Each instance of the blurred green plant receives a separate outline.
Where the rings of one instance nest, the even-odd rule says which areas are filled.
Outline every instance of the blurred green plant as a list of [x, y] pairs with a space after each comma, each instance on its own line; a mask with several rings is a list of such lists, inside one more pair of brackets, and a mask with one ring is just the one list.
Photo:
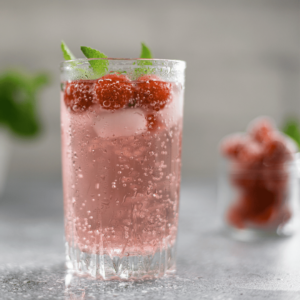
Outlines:
[[299, 121], [295, 118], [289, 118], [285, 123], [282, 130], [284, 133], [295, 141], [297, 145], [299, 150], [300, 150], [300, 126]]
[[8, 70], [1, 74], [0, 75], [0, 127], [3, 126], [8, 128], [16, 135], [20, 137], [27, 138], [36, 136], [41, 130], [41, 125], [38, 114], [37, 105], [37, 92], [43, 87], [49, 83], [49, 75], [45, 73], [39, 73], [34, 75], [20, 70]]

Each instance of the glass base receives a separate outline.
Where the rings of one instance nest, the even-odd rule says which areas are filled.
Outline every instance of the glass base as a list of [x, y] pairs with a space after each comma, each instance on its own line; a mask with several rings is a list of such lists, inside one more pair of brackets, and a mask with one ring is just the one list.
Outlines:
[[251, 241], [264, 239], [268, 238], [285, 237], [291, 236], [293, 233], [293, 229], [287, 226], [285, 227], [283, 226], [276, 229], [271, 230], [265, 229], [253, 229], [255, 228], [238, 229], [227, 225], [226, 228], [228, 233], [235, 239], [241, 241]]
[[176, 270], [176, 252], [175, 245], [170, 246], [166, 249], [157, 250], [153, 255], [145, 255], [125, 256], [121, 257], [117, 256], [112, 257], [106, 254], [95, 254], [83, 252], [78, 248], [71, 247], [66, 243], [67, 268], [80, 276], [88, 276], [96, 279], [109, 280], [119, 279], [124, 280], [154, 279], [169, 274], [174, 274]]

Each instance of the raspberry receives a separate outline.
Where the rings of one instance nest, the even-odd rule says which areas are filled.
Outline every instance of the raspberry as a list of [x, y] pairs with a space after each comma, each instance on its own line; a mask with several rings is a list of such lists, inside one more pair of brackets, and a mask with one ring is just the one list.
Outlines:
[[225, 138], [221, 143], [220, 149], [223, 154], [231, 158], [236, 158], [243, 145], [244, 137], [241, 135], [240, 135], [236, 134], [238, 135], [233, 135]]
[[247, 190], [251, 188], [255, 185], [255, 177], [252, 175], [249, 176], [249, 170], [245, 170], [245, 169], [243, 170], [237, 170], [237, 172], [236, 174], [233, 172], [230, 177], [231, 183], [235, 186], [244, 190]]
[[127, 104], [133, 99], [133, 87], [132, 83], [128, 77], [124, 75], [113, 74], [109, 74], [104, 76], [97, 80], [96, 84], [94, 89], [96, 102], [100, 104], [104, 109], [110, 110], [114, 110], [122, 108]]
[[272, 163], [272, 164], [276, 164], [291, 160], [292, 158], [292, 153], [288, 146], [286, 141], [284, 137], [281, 135], [277, 133], [273, 133], [267, 143], [265, 143], [264, 152], [265, 162], [269, 164]]
[[251, 226], [262, 226], [275, 227], [288, 221], [291, 216], [291, 213], [286, 202], [289, 182], [289, 174], [286, 162], [290, 161], [295, 150], [292, 143], [274, 128], [270, 120], [264, 119], [255, 120], [250, 126], [248, 130], [248, 136], [225, 139], [221, 149], [223, 153], [233, 159], [230, 176], [231, 183], [238, 189], [239, 193], [238, 201], [230, 207], [227, 214], [228, 222], [237, 228], [241, 228], [248, 223]]
[[221, 144], [221, 149], [222, 153], [228, 157], [236, 160], [241, 163], [246, 164], [252, 164], [260, 162], [263, 154], [263, 150], [261, 145], [254, 140], [249, 137], [242, 135], [236, 134], [238, 135], [233, 135], [225, 138]]
[[246, 139], [244, 144], [241, 148], [238, 154], [237, 153], [237, 158], [239, 162], [247, 164], [259, 163], [261, 161], [263, 153], [263, 150], [260, 144], [250, 139]]
[[76, 80], [78, 81], [74, 81], [66, 83], [66, 85], [64, 93], [64, 101], [66, 105], [71, 111], [76, 112], [83, 112], [87, 110], [93, 103], [94, 98], [93, 89], [94, 81], [88, 80]]
[[248, 130], [249, 134], [258, 142], [260, 143], [264, 143], [269, 141], [270, 137], [275, 129], [271, 121], [267, 118], [258, 118], [260, 119], [256, 119], [249, 125]]
[[152, 108], [153, 110], [158, 111], [164, 108], [171, 100], [172, 83], [163, 81], [160, 78], [154, 75], [146, 75], [139, 78], [136, 84], [135, 97], [137, 101], [138, 105], [148, 108]]
[[265, 184], [265, 187], [269, 190], [279, 194], [280, 193], [287, 190], [289, 181], [289, 174], [286, 169], [286, 166], [283, 162], [282, 164], [278, 164], [269, 166], [266, 165], [262, 168], [261, 173], [263, 179]]
[[273, 215], [276, 208], [276, 207], [271, 205], [263, 210], [262, 211], [254, 212], [250, 219], [253, 223], [261, 225], [266, 223], [270, 221], [270, 220]]

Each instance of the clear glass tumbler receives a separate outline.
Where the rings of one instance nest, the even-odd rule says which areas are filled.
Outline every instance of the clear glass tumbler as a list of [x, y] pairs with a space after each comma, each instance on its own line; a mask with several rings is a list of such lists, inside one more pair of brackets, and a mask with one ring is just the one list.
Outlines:
[[[156, 278], [175, 271], [175, 252], [177, 231], [180, 181], [184, 78], [185, 62], [172, 60], [110, 59], [82, 59], [73, 61], [66, 61], [61, 64], [61, 123], [65, 228], [67, 259], [67, 266], [76, 273], [104, 279], [129, 279]], [[107, 68], [100, 75], [92, 62], [99, 62]]]

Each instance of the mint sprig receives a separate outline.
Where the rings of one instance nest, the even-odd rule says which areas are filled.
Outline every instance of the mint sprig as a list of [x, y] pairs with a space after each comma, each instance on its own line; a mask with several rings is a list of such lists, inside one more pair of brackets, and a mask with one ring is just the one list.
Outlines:
[[[94, 71], [98, 76], [102, 76], [108, 71], [108, 67], [109, 61], [105, 59], [103, 59], [98, 60], [90, 60], [89, 62]], [[95, 49], [89, 47], [81, 46], [81, 50], [86, 57], [89, 58], [107, 58], [107, 56], [99, 51]]]
[[61, 43], [61, 47], [63, 54], [64, 59], [67, 60], [72, 60], [76, 59], [76, 58], [67, 46], [63, 40]]
[[[90, 78], [97, 76], [98, 77], [103, 76], [108, 71], [109, 61], [105, 59], [100, 59], [103, 58], [108, 58], [105, 54], [95, 49], [81, 45], [81, 49], [86, 58], [90, 59], [95, 58], [95, 60], [89, 60], [89, 64], [93, 70], [94, 74], [86, 74], [86, 70], [78, 68], [79, 72]], [[137, 78], [143, 75], [152, 73], [153, 69], [149, 67], [153, 64], [151, 60], [148, 60], [153, 58], [151, 50], [147, 47], [145, 43], [141, 43], [141, 52], [140, 57], [141, 59], [137, 61], [138, 68], [135, 69], [135, 77]], [[61, 47], [63, 54], [65, 60], [72, 60], [76, 59], [75, 57], [65, 43], [62, 40]], [[75, 66], [79, 63], [73, 62], [72, 61], [71, 66]], [[147, 60], [142, 60], [146, 58]]]
[[142, 48], [141, 49], [141, 53], [140, 58], [151, 59], [153, 58], [151, 51], [144, 43], [141, 43]]
[[[138, 60], [137, 64], [142, 67], [135, 69], [136, 77], [138, 77], [152, 73], [152, 69], [148, 67], [146, 67], [152, 65], [152, 61], [146, 60]], [[141, 43], [141, 53], [140, 58], [150, 59], [153, 58], [152, 55], [151, 50], [143, 43]]]

